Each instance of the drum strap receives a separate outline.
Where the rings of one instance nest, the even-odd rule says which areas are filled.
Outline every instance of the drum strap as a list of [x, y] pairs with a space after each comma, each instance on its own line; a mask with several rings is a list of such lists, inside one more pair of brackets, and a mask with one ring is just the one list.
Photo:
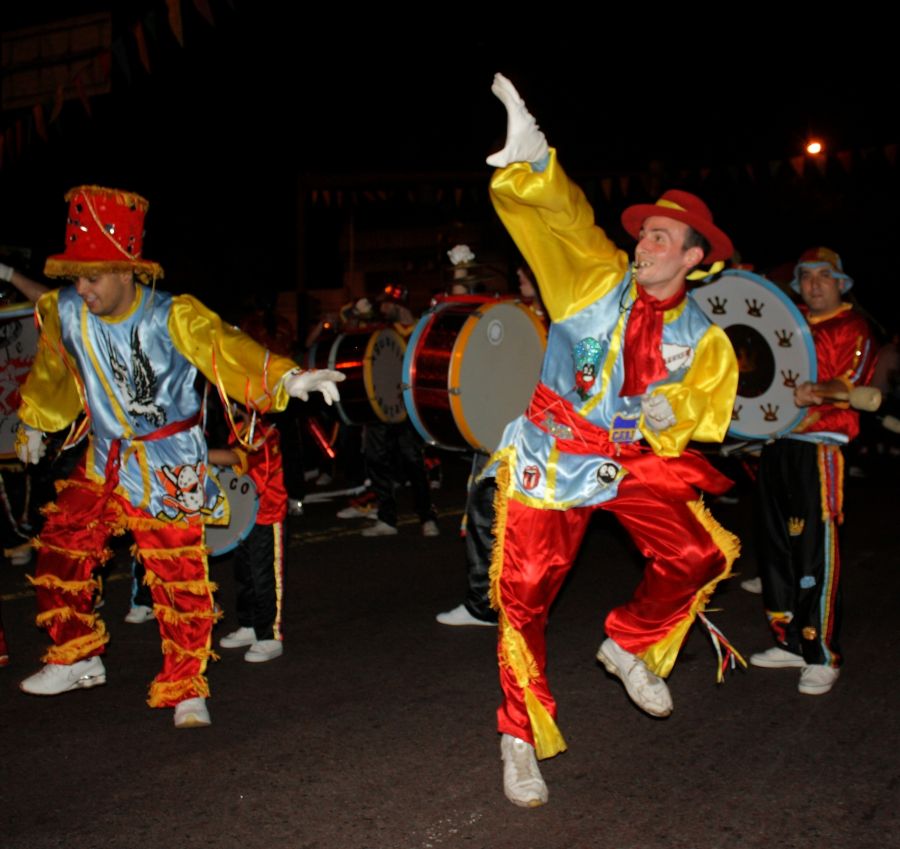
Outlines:
[[643, 443], [620, 443], [611, 441], [608, 431], [595, 425], [576, 412], [571, 404], [544, 384], [539, 382], [525, 415], [534, 425], [555, 438], [556, 448], [561, 452], [580, 455], [593, 454], [617, 458], [634, 477], [661, 496], [669, 500], [692, 501], [698, 497], [695, 488], [714, 494], [721, 494], [731, 487], [732, 481], [716, 470], [699, 452], [688, 450], [678, 457], [661, 458]]

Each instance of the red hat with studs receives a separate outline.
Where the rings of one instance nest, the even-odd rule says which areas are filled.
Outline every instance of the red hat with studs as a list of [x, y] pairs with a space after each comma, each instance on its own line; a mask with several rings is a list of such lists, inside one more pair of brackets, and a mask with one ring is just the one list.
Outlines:
[[652, 216], [662, 216], [686, 223], [705, 238], [710, 243], [710, 248], [703, 260], [704, 263], [729, 260], [734, 252], [732, 243], [728, 236], [713, 223], [712, 213], [704, 202], [697, 196], [683, 190], [668, 190], [653, 204], [636, 204], [625, 209], [621, 217], [623, 226], [630, 235], [638, 240], [643, 221]]
[[64, 252], [47, 258], [44, 271], [47, 277], [88, 277], [107, 272], [133, 271], [138, 278], [144, 281], [161, 278], [164, 272], [160, 264], [141, 258], [145, 215], [149, 205], [147, 200], [136, 193], [96, 186], [79, 186], [69, 191], [65, 197], [69, 204]]

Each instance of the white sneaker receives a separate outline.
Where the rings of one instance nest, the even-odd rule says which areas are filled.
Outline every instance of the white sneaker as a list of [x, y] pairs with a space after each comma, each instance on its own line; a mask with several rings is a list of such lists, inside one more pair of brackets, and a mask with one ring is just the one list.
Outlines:
[[264, 662], [277, 658], [283, 654], [283, 641], [272, 639], [254, 642], [243, 657], [245, 661], [257, 663]]
[[601, 645], [596, 656], [610, 674], [620, 678], [624, 685], [627, 693], [633, 702], [648, 714], [659, 717], [665, 717], [673, 712], [673, 703], [665, 681], [651, 672], [640, 658], [625, 650], [612, 639], [608, 637]]
[[375, 509], [375, 505], [368, 506], [366, 505], [356, 505], [352, 504], [337, 512], [336, 517], [342, 519], [366, 518], [371, 516]]
[[381, 520], [377, 520], [374, 524], [364, 529], [361, 533], [362, 536], [367, 537], [393, 536], [398, 534], [397, 528], [389, 525]]
[[803, 694], [812, 695], [822, 695], [830, 691], [840, 675], [840, 669], [822, 664], [807, 664], [801, 671], [798, 691]]
[[763, 652], [755, 653], [750, 656], [750, 664], [757, 667], [766, 668], [802, 668], [806, 667], [806, 662], [802, 656], [786, 650], [778, 646], [774, 646]]
[[205, 727], [211, 725], [211, 719], [203, 697], [192, 697], [176, 704], [174, 712], [174, 724], [177, 729]]
[[155, 618], [155, 613], [152, 607], [141, 605], [133, 605], [124, 618], [125, 622], [131, 624], [141, 624], [149, 621]]
[[11, 564], [15, 566], [21, 566], [29, 564], [32, 558], [32, 550], [29, 545], [18, 547], [7, 552]]
[[221, 638], [219, 642], [220, 647], [227, 649], [245, 647], [250, 646], [257, 642], [255, 631], [252, 627], [243, 627], [243, 626]]
[[548, 802], [548, 788], [542, 777], [538, 766], [534, 747], [525, 741], [504, 733], [501, 738], [501, 757], [503, 761], [503, 776], [504, 792], [507, 798], [514, 804], [521, 807], [538, 807]]
[[421, 532], [424, 537], [436, 537], [440, 535], [440, 531], [435, 521], [433, 520], [428, 520], [421, 524]]
[[497, 623], [476, 618], [469, 611], [464, 604], [461, 604], [453, 609], [436, 615], [436, 621], [441, 624], [455, 626], [481, 626], [496, 627]]
[[48, 663], [39, 671], [21, 682], [20, 689], [27, 694], [48, 696], [57, 695], [74, 689], [95, 687], [106, 683], [105, 668], [99, 656], [93, 656], [69, 665]]
[[762, 593], [762, 584], [761, 577], [754, 577], [756, 578], [747, 579], [740, 582], [740, 587], [747, 592], [758, 595]]

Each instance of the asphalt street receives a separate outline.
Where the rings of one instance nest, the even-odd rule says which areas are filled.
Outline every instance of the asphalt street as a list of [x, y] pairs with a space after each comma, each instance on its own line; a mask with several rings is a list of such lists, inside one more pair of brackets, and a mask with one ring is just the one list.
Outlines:
[[[895, 680], [900, 586], [896, 468], [873, 469], [868, 479], [848, 479], [844, 536], [844, 671], [831, 695], [814, 697], [797, 694], [797, 670], [738, 670], [716, 685], [714, 652], [704, 631], [693, 629], [669, 682], [676, 711], [665, 721], [644, 716], [594, 660], [606, 612], [629, 596], [640, 578], [641, 560], [612, 520], [598, 517], [553, 611], [548, 635], [550, 677], [570, 751], [542, 764], [551, 799], [542, 809], [519, 810], [503, 797], [494, 711], [498, 702], [494, 629], [441, 627], [433, 616], [461, 601], [464, 589], [464, 548], [457, 534], [465, 477], [463, 460], [447, 458], [444, 487], [437, 493], [442, 536], [422, 539], [406, 493], [399, 499], [406, 512], [396, 538], [363, 539], [359, 521], [337, 521], [335, 503], [310, 504], [302, 518], [291, 519], [285, 611], [285, 655], [267, 664], [245, 663], [240, 650], [224, 651], [210, 670], [212, 727], [175, 731], [170, 710], [150, 710], [143, 701], [160, 659], [155, 624], [126, 625], [128, 547], [121, 547], [108, 581], [102, 614], [112, 635], [106, 658], [107, 685], [44, 699], [20, 694], [17, 681], [36, 670], [47, 638], [33, 626], [34, 599], [21, 569], [2, 564], [0, 588], [12, 663], [0, 671], [1, 845], [6, 849], [178, 847], [328, 849], [581, 849], [713, 849], [887, 847], [898, 845], [900, 688]], [[712, 618], [746, 655], [770, 645], [760, 598], [740, 590], [737, 579], [725, 583], [714, 599]], [[736, 566], [745, 576], [755, 574], [750, 499], [744, 494], [737, 505], [712, 505], [718, 518], [743, 538], [744, 554]], [[230, 565], [226, 558], [211, 567], [227, 617], [216, 627], [215, 640], [236, 627]]]

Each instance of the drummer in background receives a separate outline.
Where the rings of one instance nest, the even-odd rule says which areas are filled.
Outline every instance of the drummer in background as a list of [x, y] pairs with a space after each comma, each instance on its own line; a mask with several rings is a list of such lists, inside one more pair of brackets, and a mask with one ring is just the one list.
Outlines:
[[[420, 521], [421, 535], [428, 537], [438, 536], [437, 514], [431, 500], [431, 493], [424, 462], [421, 439], [407, 420], [399, 423], [379, 422], [365, 425], [364, 450], [366, 467], [376, 499], [376, 509], [373, 522], [361, 532], [366, 537], [392, 536], [398, 534], [395, 490], [409, 480], [413, 492], [414, 507]], [[378, 314], [407, 340], [415, 328], [416, 320], [408, 306], [408, 290], [398, 285], [388, 285], [378, 298]]]
[[[610, 612], [598, 658], [610, 673], [620, 678], [634, 703], [652, 716], [666, 717], [674, 707], [665, 681], [693, 622], [704, 610], [718, 582], [728, 576], [740, 544], [707, 512], [695, 487], [718, 493], [731, 484], [698, 454], [686, 451], [689, 440], [721, 442], [730, 423], [738, 379], [736, 358], [724, 331], [709, 322], [684, 288], [696, 265], [713, 263], [716, 271], [732, 253], [732, 244], [698, 196], [670, 190], [656, 203], [629, 207], [621, 216], [625, 230], [637, 240], [634, 266], [594, 222], [592, 210], [580, 189], [571, 183], [512, 83], [497, 73], [492, 89], [507, 109], [507, 144], [487, 161], [498, 169], [491, 182], [491, 197], [498, 214], [535, 273], [552, 323], [540, 381], [526, 413], [507, 427], [489, 472], [497, 477], [497, 538], [491, 570], [492, 600], [499, 613], [498, 652], [503, 702], [498, 712], [505, 794], [516, 806], [533, 807], [547, 802], [548, 793], [537, 763], [567, 749], [556, 723], [556, 704], [547, 682], [545, 632], [550, 607], [572, 564], [594, 510], [603, 509], [615, 514], [648, 560], [643, 579], [632, 600]], [[730, 650], [720, 633], [711, 629], [711, 637]]]
[[[498, 620], [497, 613], [491, 605], [489, 572], [494, 541], [494, 534], [496, 482], [494, 477], [481, 475], [489, 459], [488, 454], [476, 450], [473, 457], [468, 486], [464, 527], [465, 536], [467, 592], [464, 601], [456, 607], [436, 615], [436, 622], [452, 626], [495, 626]], [[534, 313], [545, 325], [550, 324], [530, 267], [522, 260], [516, 271], [520, 302]]]
[[800, 668], [799, 693], [811, 695], [827, 694], [838, 679], [842, 661], [838, 632], [841, 619], [840, 564], [837, 527], [843, 520], [843, 456], [840, 448], [859, 433], [859, 413], [834, 398], [870, 381], [875, 361], [875, 345], [868, 322], [842, 298], [854, 283], [843, 270], [839, 254], [820, 246], [800, 255], [790, 287], [801, 297], [815, 346], [817, 383], [802, 383], [794, 389], [794, 403], [807, 413], [791, 433], [763, 446], [758, 473], [756, 521], [757, 554], [766, 614], [776, 645], [749, 658], [752, 665], [765, 668]]
[[451, 280], [446, 292], [450, 296], [483, 295], [487, 293], [487, 282], [494, 279], [494, 275], [484, 273], [480, 264], [476, 263], [476, 256], [469, 246], [465, 244], [459, 244], [447, 251], [447, 255], [453, 267]]
[[[283, 412], [269, 415], [270, 423], [278, 428], [283, 460], [283, 476], [288, 495], [288, 516], [302, 516], [305, 490], [303, 448], [302, 419], [309, 414], [309, 408], [297, 401], [291, 401]], [[296, 358], [298, 354], [296, 333], [290, 320], [278, 310], [278, 293], [272, 290], [264, 290], [256, 294], [254, 309], [241, 320], [240, 329], [251, 338], [268, 350], [285, 357]]]

